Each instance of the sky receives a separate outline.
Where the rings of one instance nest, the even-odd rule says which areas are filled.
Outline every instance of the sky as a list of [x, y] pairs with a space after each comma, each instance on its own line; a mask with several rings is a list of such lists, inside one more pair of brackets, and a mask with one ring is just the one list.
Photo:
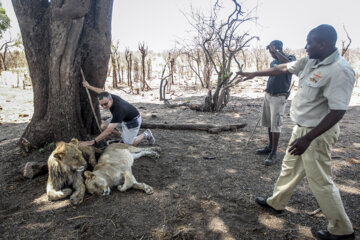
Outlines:
[[[301, 48], [305, 46], [307, 33], [313, 28], [321, 24], [329, 24], [334, 26], [338, 33], [338, 47], [341, 48], [341, 41], [347, 39], [343, 26], [344, 26], [352, 39], [351, 48], [360, 48], [360, 30], [358, 26], [360, 22], [360, 0], [248, 0], [240, 1], [245, 12], [252, 12], [257, 18], [254, 24], [244, 29], [260, 37], [260, 41], [253, 41], [253, 45], [265, 46], [274, 39], [282, 40], [285, 48]], [[195, 9], [200, 9], [204, 12], [208, 12], [214, 0], [114, 0], [112, 24], [112, 37], [114, 42], [119, 41], [121, 51], [128, 47], [133, 51], [137, 50], [139, 42], [145, 42], [150, 50], [157, 52], [173, 48], [176, 40], [188, 38], [191, 28], [183, 13], [189, 13], [191, 4]], [[11, 31], [13, 36], [20, 32], [10, 0], [0, 0], [12, 22], [12, 27]], [[233, 8], [232, 0], [223, 0], [225, 9], [229, 11]]]

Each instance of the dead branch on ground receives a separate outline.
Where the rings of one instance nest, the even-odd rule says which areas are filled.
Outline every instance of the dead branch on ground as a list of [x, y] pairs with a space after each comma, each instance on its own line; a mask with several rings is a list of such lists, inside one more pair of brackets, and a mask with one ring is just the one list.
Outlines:
[[247, 125], [246, 123], [238, 124], [231, 124], [222, 126], [209, 124], [177, 124], [147, 123], [142, 123], [141, 126], [142, 128], [157, 129], [180, 130], [190, 130], [203, 131], [207, 131], [210, 133], [218, 133], [222, 131], [232, 131], [243, 128]]

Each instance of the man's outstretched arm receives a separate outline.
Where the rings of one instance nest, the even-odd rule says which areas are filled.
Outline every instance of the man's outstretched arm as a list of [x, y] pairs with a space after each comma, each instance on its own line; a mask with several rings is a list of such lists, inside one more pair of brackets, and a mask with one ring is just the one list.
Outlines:
[[287, 65], [285, 64], [280, 64], [272, 68], [262, 70], [255, 72], [240, 72], [242, 71], [235, 73], [238, 75], [246, 77], [242, 80], [245, 81], [251, 79], [258, 76], [274, 76], [283, 75], [287, 73]]
[[82, 85], [83, 83], [83, 86], [97, 93], [100, 93], [105, 91], [103, 89], [91, 86], [86, 80], [83, 80]]

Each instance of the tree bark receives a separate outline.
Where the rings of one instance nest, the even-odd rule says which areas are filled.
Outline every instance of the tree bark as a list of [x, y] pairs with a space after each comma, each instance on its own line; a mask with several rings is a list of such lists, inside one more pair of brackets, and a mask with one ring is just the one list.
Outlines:
[[[84, 139], [87, 135], [97, 133], [96, 122], [91, 110], [88, 98], [81, 82], [80, 67], [84, 71], [86, 79], [91, 85], [102, 88], [105, 83], [110, 53], [112, 0], [104, 0], [100, 1], [92, 0], [51, 0], [11, 0], [19, 23], [33, 87], [34, 97], [34, 113], [31, 121], [25, 130], [20, 141], [27, 144], [26, 148], [33, 147], [39, 147], [47, 143], [60, 140], [68, 141], [73, 137]], [[92, 94], [92, 101], [96, 107], [96, 111], [99, 117], [99, 110], [96, 98]]]

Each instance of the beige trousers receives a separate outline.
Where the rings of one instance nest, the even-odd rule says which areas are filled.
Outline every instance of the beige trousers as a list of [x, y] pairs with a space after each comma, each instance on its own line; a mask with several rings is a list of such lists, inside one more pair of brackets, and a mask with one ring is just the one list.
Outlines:
[[[274, 187], [273, 195], [267, 199], [267, 203], [274, 208], [278, 210], [284, 209], [292, 194], [294, 189], [306, 175], [311, 190], [329, 223], [327, 229], [331, 233], [337, 235], [351, 234], [354, 231], [351, 223], [344, 209], [339, 191], [332, 180], [331, 163], [331, 153], [332, 147], [338, 138], [340, 129], [338, 123], [330, 129], [312, 141], [308, 149], [302, 155], [298, 156], [290, 155], [287, 148], [286, 154], [283, 160], [281, 173]], [[289, 144], [296, 139], [303, 136], [309, 132], [311, 128], [295, 126], [293, 130], [291, 138]]]

